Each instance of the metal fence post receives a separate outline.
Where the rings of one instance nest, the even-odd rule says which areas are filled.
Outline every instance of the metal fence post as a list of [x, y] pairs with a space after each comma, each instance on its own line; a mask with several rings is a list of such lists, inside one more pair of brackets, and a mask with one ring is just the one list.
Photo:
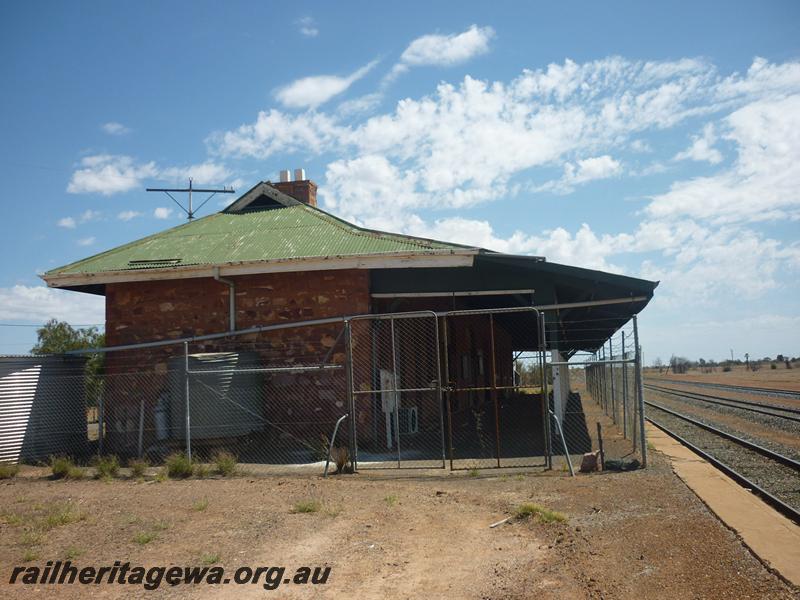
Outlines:
[[436, 369], [436, 399], [439, 409], [440, 430], [441, 442], [442, 468], [446, 468], [446, 461], [444, 415], [442, 384], [441, 353], [441, 344], [439, 328], [439, 317], [433, 312], [434, 325], [435, 343]]
[[401, 465], [401, 452], [400, 437], [399, 414], [400, 397], [401, 395], [399, 390], [396, 355], [395, 318], [390, 318], [392, 357], [393, 381], [393, 386], [395, 413], [395, 435], [397, 447], [397, 457], [398, 469]]
[[185, 390], [185, 403], [186, 451], [187, 457], [191, 460], [192, 455], [191, 450], [191, 431], [190, 408], [190, 392], [188, 342], [184, 342]]
[[540, 333], [539, 337], [541, 390], [543, 412], [544, 438], [547, 468], [552, 470], [552, 435], [550, 423], [550, 419], [549, 398], [547, 380], [547, 349], [546, 320], [545, 313], [541, 312], [539, 316], [539, 325]]
[[492, 313], [489, 314], [491, 354], [491, 374], [492, 382], [490, 395], [492, 399], [495, 419], [495, 443], [497, 466], [501, 467], [500, 454], [500, 423], [498, 401], [497, 394], [495, 345], [494, 322], [494, 318]]
[[633, 315], [633, 322], [634, 342], [636, 354], [635, 366], [636, 370], [635, 374], [638, 398], [639, 418], [639, 428], [642, 462], [642, 468], [647, 467], [647, 448], [645, 426], [644, 403], [644, 393], [642, 375], [641, 350], [639, 342], [637, 316]]
[[100, 394], [98, 400], [98, 454], [102, 455], [104, 450], [105, 417], [104, 416], [104, 390]]
[[613, 361], [614, 359], [612, 339], [609, 339], [609, 352], [611, 363], [609, 364], [610, 386], [611, 400], [612, 420], [614, 424], [617, 424], [617, 413], [616, 390], [614, 375], [614, 365]]
[[603, 344], [601, 348], [601, 384], [602, 406], [604, 414], [607, 416], [608, 414], [607, 405], [608, 407], [607, 396], [607, 378], [606, 374], [605, 351], [605, 344]]
[[[622, 367], [622, 391], [623, 413], [623, 435], [626, 440], [628, 436], [628, 422], [629, 418], [628, 409], [628, 383], [627, 378], [628, 364], [623, 362]], [[621, 349], [622, 359], [626, 361], [625, 331], [621, 331]]]
[[344, 325], [345, 327], [345, 369], [346, 391], [349, 414], [353, 416], [350, 421], [350, 430], [349, 441], [351, 457], [351, 462], [354, 473], [358, 468], [357, 425], [357, 416], [355, 410], [355, 396], [353, 392], [353, 371], [352, 348], [352, 328], [350, 320], [346, 320]]

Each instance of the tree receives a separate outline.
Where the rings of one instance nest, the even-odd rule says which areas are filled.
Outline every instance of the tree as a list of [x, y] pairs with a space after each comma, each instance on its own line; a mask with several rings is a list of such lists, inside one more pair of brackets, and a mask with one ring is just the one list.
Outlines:
[[37, 330], [38, 343], [30, 350], [34, 354], [60, 354], [70, 351], [104, 346], [104, 334], [99, 332], [96, 327], [81, 329], [74, 328], [66, 322], [62, 322], [52, 318], [42, 327]]
[[[105, 343], [105, 335], [95, 327], [77, 329], [65, 322], [52, 319], [37, 331], [38, 342], [30, 351], [34, 354], [62, 354], [68, 351], [103, 347]], [[104, 354], [96, 353], [89, 356], [85, 366], [87, 406], [96, 406], [103, 390], [103, 382], [102, 373]]]
[[675, 374], [682, 374], [687, 372], [690, 366], [690, 361], [686, 358], [678, 356], [672, 355], [669, 363], [671, 371]]

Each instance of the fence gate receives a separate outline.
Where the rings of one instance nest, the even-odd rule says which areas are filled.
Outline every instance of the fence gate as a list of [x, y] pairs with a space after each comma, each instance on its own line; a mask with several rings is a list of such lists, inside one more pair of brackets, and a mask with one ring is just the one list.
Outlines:
[[550, 420], [547, 415], [547, 384], [544, 375], [544, 340], [541, 335], [540, 313], [532, 308], [496, 309], [453, 311], [439, 314], [442, 318], [444, 387], [450, 464], [452, 469], [545, 466], [550, 452], [549, 433]]
[[441, 385], [438, 320], [435, 312], [418, 312], [359, 316], [349, 320], [348, 350], [350, 355], [351, 411], [354, 416], [353, 439], [359, 468], [389, 467], [444, 468], [445, 462], [444, 415]]

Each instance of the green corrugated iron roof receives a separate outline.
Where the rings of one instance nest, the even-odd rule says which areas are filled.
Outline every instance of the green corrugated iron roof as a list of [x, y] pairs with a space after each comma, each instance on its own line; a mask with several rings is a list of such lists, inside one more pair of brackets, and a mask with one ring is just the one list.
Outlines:
[[338, 219], [323, 211], [278, 194], [283, 204], [257, 210], [230, 211], [239, 201], [222, 211], [47, 272], [44, 277], [174, 267], [238, 263], [271, 260], [282, 260], [406, 253], [424, 253], [465, 250], [466, 246], [365, 229]]

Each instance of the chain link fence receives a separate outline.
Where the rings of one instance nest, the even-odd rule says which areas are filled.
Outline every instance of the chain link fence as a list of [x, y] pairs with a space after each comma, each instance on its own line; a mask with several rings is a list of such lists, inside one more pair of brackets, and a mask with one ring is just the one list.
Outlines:
[[559, 350], [558, 330], [565, 322], [532, 308], [385, 314], [277, 325], [233, 333], [107, 349], [95, 355], [56, 357], [7, 357], [0, 359], [0, 462], [44, 463], [54, 455], [66, 455], [83, 464], [98, 454], [114, 454], [123, 460], [143, 457], [155, 465], [177, 451], [205, 463], [224, 450], [254, 468], [293, 470], [306, 466], [321, 469], [332, 448], [355, 468], [439, 468], [464, 469], [510, 467], [576, 469], [584, 454], [599, 450], [602, 437], [606, 461], [636, 458], [645, 463], [635, 324], [623, 327], [611, 340], [592, 340], [593, 331], [607, 330], [607, 322], [570, 323], [571, 329], [585, 329], [585, 345], [602, 349], [590, 355]]

